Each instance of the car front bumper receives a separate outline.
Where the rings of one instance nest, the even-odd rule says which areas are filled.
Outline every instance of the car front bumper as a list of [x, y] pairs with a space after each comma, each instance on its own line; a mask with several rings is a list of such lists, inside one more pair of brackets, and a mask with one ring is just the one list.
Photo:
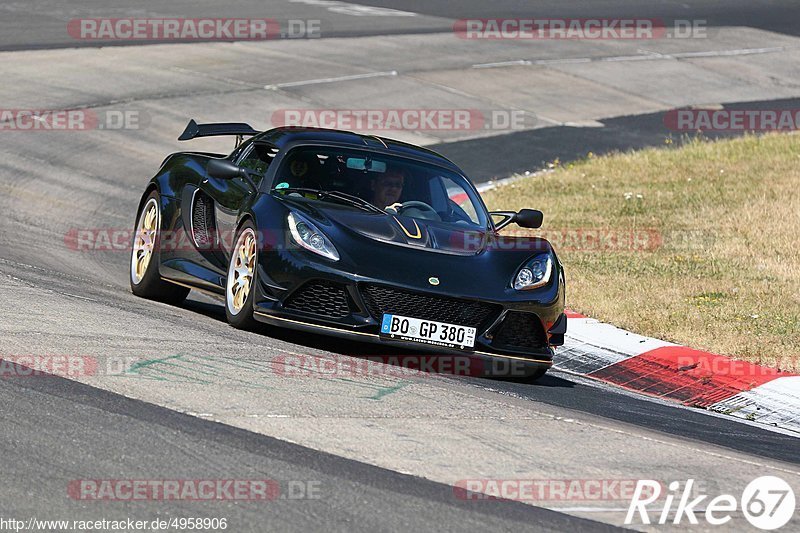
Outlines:
[[[555, 275], [548, 285], [536, 291], [497, 290], [494, 298], [487, 298], [485, 292], [473, 289], [475, 283], [460, 285], [456, 292], [451, 288], [411, 286], [403, 280], [370, 277], [353, 274], [314, 262], [306, 268], [303, 255], [278, 258], [272, 253], [267, 261], [260, 262], [254, 312], [256, 320], [276, 326], [369, 342], [427, 353], [431, 352], [478, 359], [495, 369], [511, 363], [529, 369], [552, 367], [554, 347], [563, 343], [565, 328], [563, 276]], [[382, 337], [379, 332], [382, 312], [473, 327], [477, 330], [474, 350], [468, 351]]]

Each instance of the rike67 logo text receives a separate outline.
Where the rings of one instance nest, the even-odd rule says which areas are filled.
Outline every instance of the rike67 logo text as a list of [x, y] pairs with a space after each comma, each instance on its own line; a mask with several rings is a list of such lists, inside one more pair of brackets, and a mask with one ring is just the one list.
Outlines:
[[[795, 495], [790, 485], [782, 479], [774, 476], [762, 476], [749, 483], [739, 498], [729, 494], [723, 494], [709, 499], [709, 495], [695, 493], [694, 479], [688, 479], [681, 489], [681, 482], [674, 481], [669, 484], [667, 495], [662, 495], [662, 484], [654, 480], [638, 480], [625, 520], [627, 526], [637, 521], [643, 524], [651, 524], [651, 521], [662, 525], [667, 523], [682, 524], [684, 519], [694, 525], [698, 524], [698, 516], [702, 516], [709, 525], [718, 526], [730, 522], [734, 514], [740, 511], [751, 525], [762, 530], [773, 530], [783, 527], [792, 519], [795, 509]], [[658, 502], [655, 506], [656, 516], [652, 520], [647, 506]]]

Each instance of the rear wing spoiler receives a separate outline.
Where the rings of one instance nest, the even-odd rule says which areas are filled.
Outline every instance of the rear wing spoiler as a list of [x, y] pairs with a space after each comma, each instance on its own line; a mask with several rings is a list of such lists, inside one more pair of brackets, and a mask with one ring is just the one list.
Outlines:
[[244, 136], [253, 136], [261, 133], [253, 129], [249, 124], [243, 123], [220, 123], [198, 124], [192, 119], [188, 124], [184, 131], [178, 138], [179, 141], [184, 141], [202, 137], [221, 136], [237, 136], [237, 147], [242, 141]]

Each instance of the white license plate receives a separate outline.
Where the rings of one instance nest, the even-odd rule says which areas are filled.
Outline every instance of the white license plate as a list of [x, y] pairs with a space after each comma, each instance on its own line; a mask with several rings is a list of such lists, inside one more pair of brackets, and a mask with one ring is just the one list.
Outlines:
[[383, 314], [380, 333], [383, 338], [416, 342], [426, 344], [468, 350], [473, 348], [475, 343], [476, 328], [390, 314]]

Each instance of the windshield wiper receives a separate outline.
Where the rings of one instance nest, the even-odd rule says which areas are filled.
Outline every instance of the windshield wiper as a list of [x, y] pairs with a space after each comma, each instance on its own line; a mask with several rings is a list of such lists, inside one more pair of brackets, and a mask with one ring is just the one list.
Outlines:
[[369, 211], [377, 213], [386, 214], [386, 212], [373, 204], [359, 197], [339, 191], [323, 190], [311, 188], [293, 187], [272, 189], [272, 192], [277, 192], [284, 193], [291, 192], [315, 194], [319, 199], [328, 198], [334, 199], [347, 204]]
[[352, 205], [357, 206], [376, 213], [387, 214], [386, 212], [373, 204], [357, 196], [352, 195], [339, 191], [324, 191], [326, 196], [332, 198], [347, 202]]

